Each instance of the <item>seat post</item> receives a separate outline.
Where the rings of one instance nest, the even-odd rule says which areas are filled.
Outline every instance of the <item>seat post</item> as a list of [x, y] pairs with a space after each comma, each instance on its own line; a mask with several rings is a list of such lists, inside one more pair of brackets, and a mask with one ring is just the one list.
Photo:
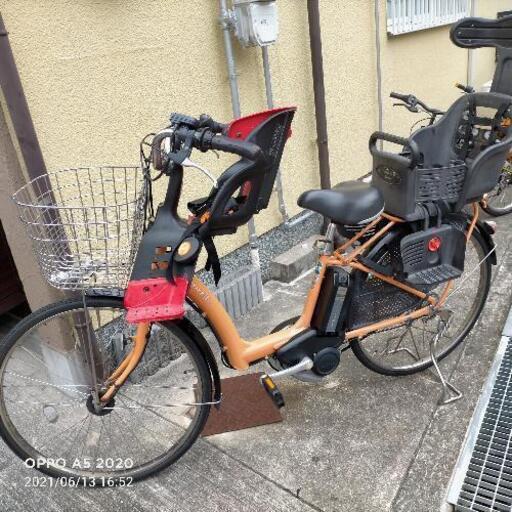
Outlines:
[[322, 249], [322, 254], [327, 256], [332, 254], [334, 250], [334, 240], [336, 232], [336, 224], [330, 222], [327, 227], [323, 241], [325, 246]]

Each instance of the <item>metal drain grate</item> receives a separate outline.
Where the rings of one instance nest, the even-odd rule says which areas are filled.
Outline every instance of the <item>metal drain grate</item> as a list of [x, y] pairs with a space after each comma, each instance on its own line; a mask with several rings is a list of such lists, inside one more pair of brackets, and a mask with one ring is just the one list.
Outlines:
[[448, 501], [455, 505], [455, 512], [474, 511], [484, 512], [493, 511], [508, 512], [512, 511], [512, 343], [509, 338], [503, 335], [492, 369], [467, 433], [465, 445], [458, 462], [448, 497]]

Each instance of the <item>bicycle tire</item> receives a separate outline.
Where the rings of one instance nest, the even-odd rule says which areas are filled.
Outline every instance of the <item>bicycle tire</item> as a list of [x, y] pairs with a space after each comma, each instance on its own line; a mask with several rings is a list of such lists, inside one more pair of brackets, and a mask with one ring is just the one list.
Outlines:
[[[481, 201], [481, 206], [484, 211], [490, 215], [496, 217], [502, 216], [508, 214], [512, 212], [512, 202], [504, 207], [496, 207], [491, 204], [491, 196], [485, 201]], [[500, 180], [506, 180], [505, 191], [508, 187], [512, 187], [511, 179], [510, 174], [511, 164], [509, 161], [503, 169], [502, 174]], [[492, 191], [490, 193], [492, 196]], [[498, 183], [498, 187], [500, 186]]]
[[512, 204], [509, 206], [505, 208], [495, 208], [491, 206], [488, 204], [484, 206], [483, 203], [481, 206], [484, 211], [490, 215], [496, 217], [506, 215], [512, 212]]
[[[484, 273], [483, 285], [477, 294], [478, 298], [478, 303], [473, 313], [457, 338], [448, 345], [438, 354], [437, 358], [439, 361], [445, 358], [458, 346], [462, 343], [473, 327], [479, 318], [486, 301], [489, 292], [491, 281], [492, 265], [487, 257], [482, 264], [482, 269]], [[418, 366], [407, 369], [403, 368], [394, 368], [382, 365], [368, 354], [364, 347], [365, 340], [354, 339], [350, 344], [353, 351], [358, 360], [367, 368], [377, 373], [389, 376], [400, 376], [411, 375], [423, 371], [433, 365], [432, 361], [428, 360]], [[472, 235], [472, 239], [477, 243], [481, 250], [480, 254], [485, 255], [487, 247], [481, 235], [475, 230]]]
[[[193, 444], [203, 429], [209, 414], [210, 404], [200, 406], [197, 419], [180, 443], [163, 454], [159, 458], [139, 467], [121, 472], [114, 476], [109, 477], [109, 484], [116, 485], [130, 477], [134, 481], [144, 479], [160, 471], [177, 461]], [[17, 342], [28, 332], [36, 326], [60, 313], [83, 309], [83, 302], [81, 298], [74, 298], [65, 300], [42, 307], [21, 320], [5, 337], [0, 345], [0, 382], [2, 382], [6, 359]], [[212, 384], [210, 372], [205, 358], [197, 346], [180, 325], [180, 322], [167, 322], [161, 325], [172, 332], [186, 348], [197, 368], [202, 390], [201, 402], [210, 402], [212, 395]], [[3, 404], [2, 391], [0, 386], [0, 435], [13, 452], [24, 461], [35, 458], [37, 454], [33, 447], [31, 452], [13, 435], [8, 425], [9, 419], [4, 416], [5, 408]], [[85, 476], [79, 472], [74, 472], [68, 469], [64, 470], [51, 465], [44, 465], [36, 469], [54, 478], [64, 478], [78, 480], [79, 485], [93, 486], [91, 482], [95, 476]], [[119, 298], [86, 296], [85, 300], [88, 308], [123, 308], [123, 300]]]

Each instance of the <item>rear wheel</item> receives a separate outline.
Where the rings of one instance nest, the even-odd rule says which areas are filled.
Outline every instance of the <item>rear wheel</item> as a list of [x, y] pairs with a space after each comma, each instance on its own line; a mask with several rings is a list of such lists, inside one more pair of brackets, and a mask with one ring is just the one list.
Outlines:
[[[412, 374], [424, 370], [432, 365], [430, 354], [430, 342], [438, 331], [438, 316], [418, 318], [407, 325], [371, 334], [362, 339], [354, 339], [351, 344], [354, 354], [368, 368], [381, 374], [395, 376]], [[465, 270], [461, 277], [453, 281], [452, 291], [448, 297], [445, 306], [452, 314], [448, 327], [437, 343], [436, 359], [441, 360], [451, 352], [463, 341], [478, 319], [486, 300], [489, 291], [491, 274], [491, 264], [488, 258], [484, 260], [487, 253], [487, 247], [480, 234], [475, 229], [466, 247]], [[376, 306], [386, 308], [394, 305], [398, 301], [412, 297], [401, 297], [405, 293], [391, 289], [389, 297]], [[359, 278], [369, 286], [373, 278], [359, 271]], [[429, 292], [440, 296], [447, 283], [443, 283]], [[418, 302], [408, 310], [416, 309], [424, 305]], [[391, 258], [389, 253], [380, 255], [379, 259]]]
[[503, 169], [497, 186], [489, 193], [485, 202], [485, 206], [481, 206], [488, 214], [495, 216], [501, 216], [512, 212], [512, 163], [507, 161]]
[[127, 485], [132, 480], [144, 478], [173, 463], [187, 451], [199, 435], [208, 417], [212, 392], [210, 372], [202, 354], [178, 323], [153, 324], [143, 358], [110, 404], [99, 412], [92, 405], [92, 373], [84, 343], [84, 318], [89, 318], [97, 381], [100, 387], [132, 347], [134, 327], [126, 323], [122, 299], [99, 297], [86, 297], [86, 311], [81, 299], [66, 300], [43, 308], [26, 317], [6, 336], [0, 347], [0, 434], [13, 451], [28, 464], [52, 476], [72, 479], [80, 485]]

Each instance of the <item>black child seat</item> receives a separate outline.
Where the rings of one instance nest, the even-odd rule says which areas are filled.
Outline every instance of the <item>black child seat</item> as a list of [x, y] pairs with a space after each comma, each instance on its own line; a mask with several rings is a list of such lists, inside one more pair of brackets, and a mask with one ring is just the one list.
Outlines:
[[[410, 284], [431, 287], [443, 282], [460, 277], [464, 269], [465, 244], [464, 223], [460, 226], [450, 221], [447, 214], [458, 214], [466, 204], [478, 201], [497, 185], [501, 171], [512, 145], [512, 132], [506, 121], [510, 116], [512, 97], [496, 93], [475, 93], [463, 96], [454, 103], [439, 122], [419, 130], [407, 139], [380, 132], [374, 133], [370, 139], [370, 150], [373, 156], [372, 182], [384, 195], [385, 211], [408, 221], [418, 229], [400, 239], [400, 251], [403, 275]], [[399, 154], [391, 153], [376, 146], [379, 140], [400, 145], [402, 150]], [[437, 217], [436, 226], [431, 225]]]
[[295, 107], [277, 109], [268, 117], [254, 128], [246, 138], [247, 142], [252, 142], [261, 148], [264, 155], [264, 163], [257, 163], [244, 159], [237, 161], [220, 175], [217, 189], [213, 189], [208, 197], [195, 200], [188, 203], [189, 210], [196, 216], [208, 211], [210, 219], [199, 229], [205, 237], [233, 233], [242, 225], [247, 223], [253, 215], [266, 208], [268, 205], [284, 148], [290, 133], [290, 129], [295, 111]]
[[[187, 207], [197, 217], [181, 238], [185, 238], [195, 231], [203, 242], [208, 253], [205, 269], [212, 268], [216, 285], [221, 277], [220, 261], [213, 240], [214, 236], [235, 233], [239, 227], [247, 223], [253, 216], [268, 206], [280, 162], [286, 142], [292, 132], [290, 130], [296, 107], [285, 107], [243, 118], [236, 121], [244, 123], [252, 118], [258, 120], [261, 114], [265, 119], [254, 127], [244, 140], [255, 144], [261, 149], [263, 156], [262, 161], [256, 162], [243, 158], [236, 162], [223, 172], [217, 181], [217, 188], [212, 189], [208, 197], [189, 202]], [[208, 213], [206, 222], [201, 223], [200, 217], [205, 213]], [[241, 137], [241, 133], [234, 133], [233, 138]]]
[[[188, 238], [197, 246], [202, 242], [208, 254], [206, 269], [212, 268], [215, 282], [220, 279], [221, 272], [218, 255], [213, 240], [214, 236], [233, 233], [255, 214], [267, 207], [286, 141], [290, 134], [290, 128], [296, 107], [286, 107], [260, 113], [236, 120], [237, 126], [244, 125], [247, 133], [228, 133], [226, 138], [239, 139], [251, 142], [260, 150], [254, 159], [242, 157], [222, 173], [208, 197], [192, 201], [188, 205], [195, 217], [186, 222], [177, 214], [183, 176], [183, 169], [180, 165], [174, 170], [164, 202], [159, 206], [155, 220], [149, 226], [142, 239], [131, 276], [132, 281], [164, 277], [168, 280], [175, 275], [190, 271], [190, 261], [181, 257], [176, 249]], [[169, 248], [162, 252], [155, 253], [155, 248]], [[192, 256], [198, 254], [194, 249]]]
[[336, 224], [345, 225], [353, 225], [364, 224], [369, 222], [381, 214], [384, 208], [384, 201], [381, 192], [376, 188], [363, 182], [357, 181], [350, 181], [342, 183], [333, 189], [311, 190], [302, 193], [298, 200], [298, 205], [304, 208], [317, 212], [330, 219]]
[[[510, 117], [511, 96], [495, 93], [476, 93], [464, 95], [454, 103], [439, 122], [421, 129], [407, 139], [376, 131], [370, 138], [370, 150], [373, 156], [372, 182], [383, 194], [387, 212], [410, 221], [425, 217], [424, 208], [438, 207], [445, 212], [458, 212], [467, 204], [480, 200], [484, 194], [489, 192], [497, 185], [503, 165], [512, 146], [512, 130], [503, 122]], [[378, 139], [403, 146], [399, 155], [381, 149], [377, 146]]]

